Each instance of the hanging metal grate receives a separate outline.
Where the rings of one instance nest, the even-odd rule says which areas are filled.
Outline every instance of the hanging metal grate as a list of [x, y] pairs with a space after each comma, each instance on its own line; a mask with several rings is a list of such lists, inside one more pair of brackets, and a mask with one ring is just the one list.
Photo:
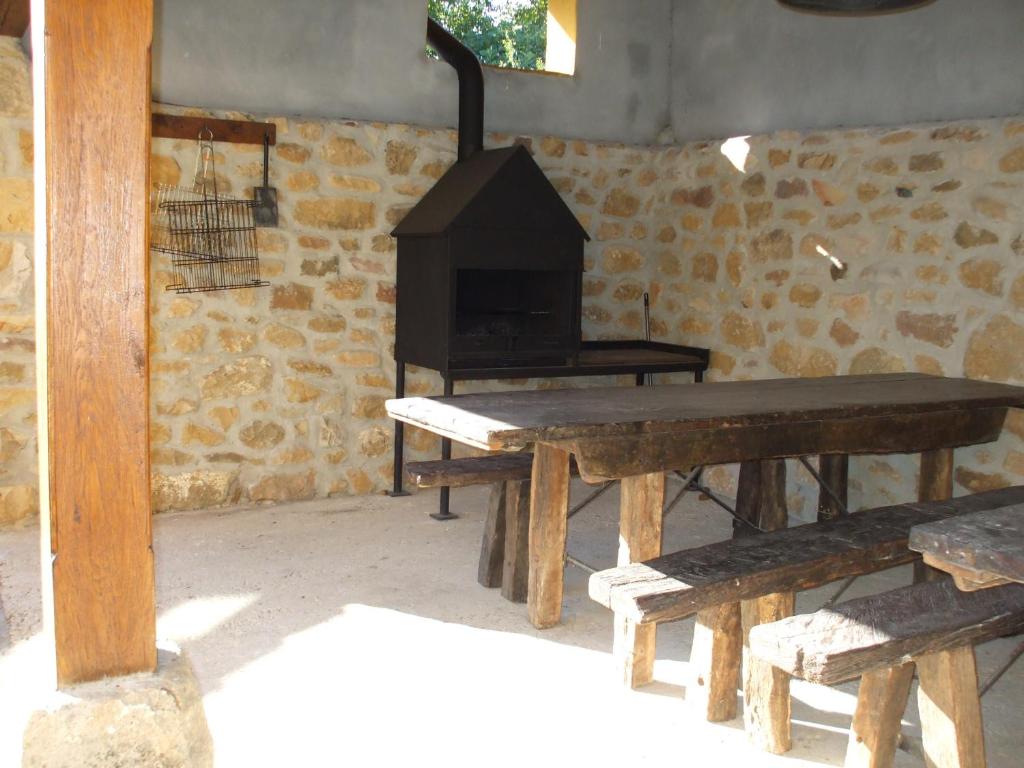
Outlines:
[[156, 189], [151, 232], [151, 249], [169, 255], [176, 280], [166, 288], [179, 293], [187, 293], [267, 286], [268, 282], [260, 278], [258, 247], [253, 213], [259, 201], [220, 197], [217, 193], [216, 169], [211, 132], [209, 140], [200, 135], [194, 188], [161, 185]]

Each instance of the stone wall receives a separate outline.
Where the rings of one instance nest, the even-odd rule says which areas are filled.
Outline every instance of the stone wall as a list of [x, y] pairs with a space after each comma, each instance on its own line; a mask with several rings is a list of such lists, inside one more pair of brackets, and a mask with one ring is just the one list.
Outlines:
[[15, 38], [0, 37], [0, 525], [34, 514], [38, 508], [34, 372], [33, 289], [31, 254], [33, 221], [31, 88], [28, 62]]
[[[394, 393], [395, 243], [388, 232], [455, 159], [455, 132], [391, 124], [305, 121], [277, 118], [278, 142], [271, 159], [271, 184], [278, 188], [280, 227], [259, 230], [261, 260], [270, 288], [183, 295], [163, 292], [173, 278], [165, 258], [156, 258], [153, 271], [152, 372], [154, 505], [158, 510], [375, 492], [391, 485], [392, 423], [385, 415], [382, 402]], [[490, 134], [488, 147], [524, 141], [595, 239], [588, 247], [583, 326], [587, 338], [635, 336], [641, 332], [643, 292], [647, 289], [644, 248], [651, 239], [656, 176], [653, 151], [545, 137], [518, 137]], [[217, 145], [218, 191], [246, 196], [262, 174], [261, 146]], [[196, 142], [160, 139], [153, 142], [153, 183], [191, 184], [195, 166]], [[410, 368], [406, 390], [411, 394], [441, 394], [439, 375]], [[436, 457], [439, 444], [431, 434], [409, 429], [409, 459]], [[516, 386], [571, 386], [586, 382], [551, 381], [460, 384], [459, 391]]]
[[[741, 172], [722, 154], [723, 143], [697, 144], [666, 150], [658, 167], [666, 178], [656, 211], [662, 248], [655, 254], [652, 275], [659, 335], [672, 340], [684, 339], [714, 349], [712, 380], [898, 371], [916, 371], [1024, 384], [1024, 121], [1012, 119], [915, 126], [896, 130], [841, 130], [810, 134], [784, 132], [748, 139], [749, 154]], [[999, 443], [956, 451], [957, 494], [1024, 482], [1024, 419], [1014, 412]], [[874, 504], [913, 498], [917, 460], [911, 457], [858, 458], [851, 469], [853, 504]], [[801, 471], [791, 485], [791, 512], [810, 511], [809, 477]], [[711, 476], [727, 487], [731, 476], [720, 469]], [[830, 262], [829, 254], [845, 264], [845, 275]]]
[[[487, 136], [488, 147], [523, 140], [594, 238], [585, 250], [584, 338], [625, 338], [643, 335], [642, 293], [652, 292], [652, 331], [660, 339], [712, 348], [711, 380], [910, 370], [1024, 383], [1024, 269], [1020, 265], [1024, 200], [1024, 120], [987, 120], [880, 131], [787, 132], [750, 138], [742, 172], [725, 157], [721, 141], [651, 149], [547, 137]], [[271, 157], [271, 184], [278, 189], [282, 224], [259, 232], [266, 288], [183, 296], [163, 290], [173, 279], [165, 257], [152, 260], [152, 447], [154, 508], [162, 510], [379, 492], [390, 485], [392, 425], [382, 410], [393, 389], [395, 245], [388, 232], [455, 159], [455, 132], [394, 124], [276, 118], [279, 142]], [[28, 65], [14, 41], [0, 41], [0, 522], [33, 514], [36, 490], [31, 255], [31, 149]], [[1013, 414], [999, 443], [957, 451], [957, 493], [1024, 481], [1024, 420]], [[851, 502], [856, 507], [912, 498], [917, 463], [913, 457], [866, 457], [853, 460]], [[261, 175], [261, 147], [217, 144], [220, 191], [247, 197]], [[195, 158], [194, 141], [153, 141], [153, 183], [191, 184]], [[807, 516], [813, 509], [811, 479], [791, 462], [790, 511]], [[609, 383], [601, 379], [460, 384], [460, 390]], [[408, 458], [436, 457], [436, 438], [408, 429]], [[409, 394], [439, 394], [441, 380], [433, 372], [410, 370]], [[730, 489], [736, 468], [722, 467], [708, 473], [715, 487]]]

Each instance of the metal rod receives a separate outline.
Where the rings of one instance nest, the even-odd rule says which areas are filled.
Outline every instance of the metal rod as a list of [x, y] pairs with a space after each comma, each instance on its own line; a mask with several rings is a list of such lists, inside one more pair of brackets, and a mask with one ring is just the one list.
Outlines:
[[[390, 494], [392, 497], [409, 495], [403, 488], [404, 476], [404, 423], [396, 419], [394, 423], [393, 468], [393, 487]], [[405, 364], [403, 360], [396, 359], [396, 399], [402, 399], [405, 394]]]
[[688, 485], [683, 485], [683, 486], [667, 506], [663, 509], [663, 518], [667, 516], [675, 507], [686, 493], [691, 490]]
[[734, 519], [739, 521], [745, 525], [759, 532], [764, 532], [766, 531], [753, 523], [739, 516], [737, 512], [714, 494], [707, 486], [700, 485], [696, 485], [695, 488], [730, 514]]
[[[440, 489], [439, 498], [439, 507], [438, 512], [431, 515], [433, 519], [441, 521], [450, 520], [458, 517], [450, 512], [450, 486], [444, 486]], [[449, 438], [442, 438], [441, 443], [441, 460], [446, 461], [451, 458], [452, 442]], [[446, 374], [442, 374], [444, 397], [450, 397], [453, 393], [453, 382], [452, 378]]]
[[579, 568], [589, 573], [596, 573], [597, 569], [567, 553], [566, 552], [565, 558], [566, 562]]
[[571, 508], [566, 515], [568, 520], [595, 500], [613, 486], [615, 481], [610, 481], [605, 483], [593, 492], [586, 498]]
[[821, 609], [830, 609], [836, 604], [839, 599], [851, 586], [857, 580], [858, 576], [851, 576], [844, 580], [837, 591], [821, 606]]
[[824, 480], [819, 473], [809, 462], [805, 456], [799, 456], [799, 460], [812, 476], [833, 500], [839, 507], [843, 515], [848, 515], [849, 511], [844, 503], [830, 486]]
[[979, 697], [984, 696], [988, 691], [1013, 665], [1024, 653], [1024, 642], [1021, 642], [1012, 652], [1008, 658], [989, 678], [979, 689]]

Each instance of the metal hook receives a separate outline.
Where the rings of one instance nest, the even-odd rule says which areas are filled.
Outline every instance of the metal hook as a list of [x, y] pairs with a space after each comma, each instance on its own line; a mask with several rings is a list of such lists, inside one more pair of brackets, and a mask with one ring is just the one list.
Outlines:
[[[198, 140], [201, 142], [212, 142], [214, 139], [214, 134], [211, 128], [205, 125], [201, 129], [198, 135]], [[208, 133], [208, 138], [204, 138], [204, 133]]]

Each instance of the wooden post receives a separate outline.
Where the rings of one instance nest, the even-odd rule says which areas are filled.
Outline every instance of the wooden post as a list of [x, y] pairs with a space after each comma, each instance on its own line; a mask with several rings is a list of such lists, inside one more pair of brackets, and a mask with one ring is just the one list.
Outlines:
[[529, 537], [531, 484], [529, 480], [507, 482], [505, 546], [501, 590], [502, 595], [511, 602], [526, 603], [528, 593], [529, 552], [528, 543]]
[[491, 484], [488, 505], [488, 511], [482, 536], [481, 551], [478, 567], [478, 583], [488, 588], [501, 586], [505, 549], [506, 525], [506, 483], [502, 481]]
[[[738, 709], [737, 695], [742, 682], [743, 636], [740, 602], [723, 604], [697, 614], [690, 658], [691, 685], [686, 694], [688, 702], [711, 722], [725, 721], [735, 717]], [[761, 476], [762, 464], [759, 460], [741, 463], [738, 482], [736, 512], [738, 517], [757, 526], [761, 494]], [[733, 538], [739, 538], [757, 533], [755, 528], [733, 520]]]
[[740, 603], [727, 603], [697, 612], [690, 658], [692, 676], [686, 691], [686, 703], [709, 722], [720, 722], [735, 719], [737, 712], [737, 694], [740, 683], [743, 645]]
[[[789, 674], [745, 652], [744, 657], [744, 722], [748, 737], [756, 746], [771, 753], [780, 754], [790, 750], [791, 740]], [[765, 531], [780, 530], [788, 525], [785, 493], [786, 469], [784, 460], [761, 460], [759, 492], [756, 505], [758, 526]], [[777, 593], [741, 602], [744, 644], [745, 648], [751, 627], [789, 617], [794, 613], [794, 593]]]
[[40, 410], [40, 461], [48, 473], [41, 526], [52, 554], [53, 625], [58, 685], [156, 669], [154, 572], [151, 538], [148, 443], [148, 174], [150, 150], [152, 0], [46, 0], [44, 8], [45, 48], [35, 50], [37, 83], [42, 82], [45, 99], [37, 99], [37, 128], [43, 128], [37, 185], [45, 185], [44, 231], [37, 233], [37, 303], [47, 319], [39, 331], [39, 388], [45, 388], [45, 407]]
[[[918, 493], [919, 501], [941, 501], [953, 497], [954, 450], [951, 448], [921, 452], [920, 463]], [[913, 568], [913, 583], [940, 578], [943, 574], [939, 570], [927, 565], [922, 561], [915, 561]]]
[[817, 519], [821, 521], [838, 519], [843, 513], [843, 507], [848, 506], [848, 456], [844, 454], [824, 454], [819, 456], [819, 474], [823, 482], [829, 486], [841, 502], [842, 506], [823, 488], [819, 488]]
[[547, 628], [557, 625], [560, 620], [564, 578], [570, 472], [570, 454], [563, 449], [541, 443], [535, 446], [532, 470], [529, 541], [528, 612], [531, 623], [538, 628]]
[[[659, 472], [623, 478], [621, 482], [619, 566], [650, 559], [661, 555], [662, 539], [662, 522], [664, 498], [664, 475]], [[652, 681], [656, 647], [656, 624], [639, 625], [617, 613], [614, 618], [613, 652], [627, 685], [635, 689]]]
[[918, 702], [926, 763], [929, 768], [972, 768], [985, 765], [984, 739], [974, 651], [971, 643], [954, 649], [927, 654], [916, 658], [919, 679]]
[[913, 662], [866, 673], [861, 677], [857, 701], [850, 732], [844, 768], [892, 768], [899, 740], [902, 716], [905, 710], [915, 669]]

